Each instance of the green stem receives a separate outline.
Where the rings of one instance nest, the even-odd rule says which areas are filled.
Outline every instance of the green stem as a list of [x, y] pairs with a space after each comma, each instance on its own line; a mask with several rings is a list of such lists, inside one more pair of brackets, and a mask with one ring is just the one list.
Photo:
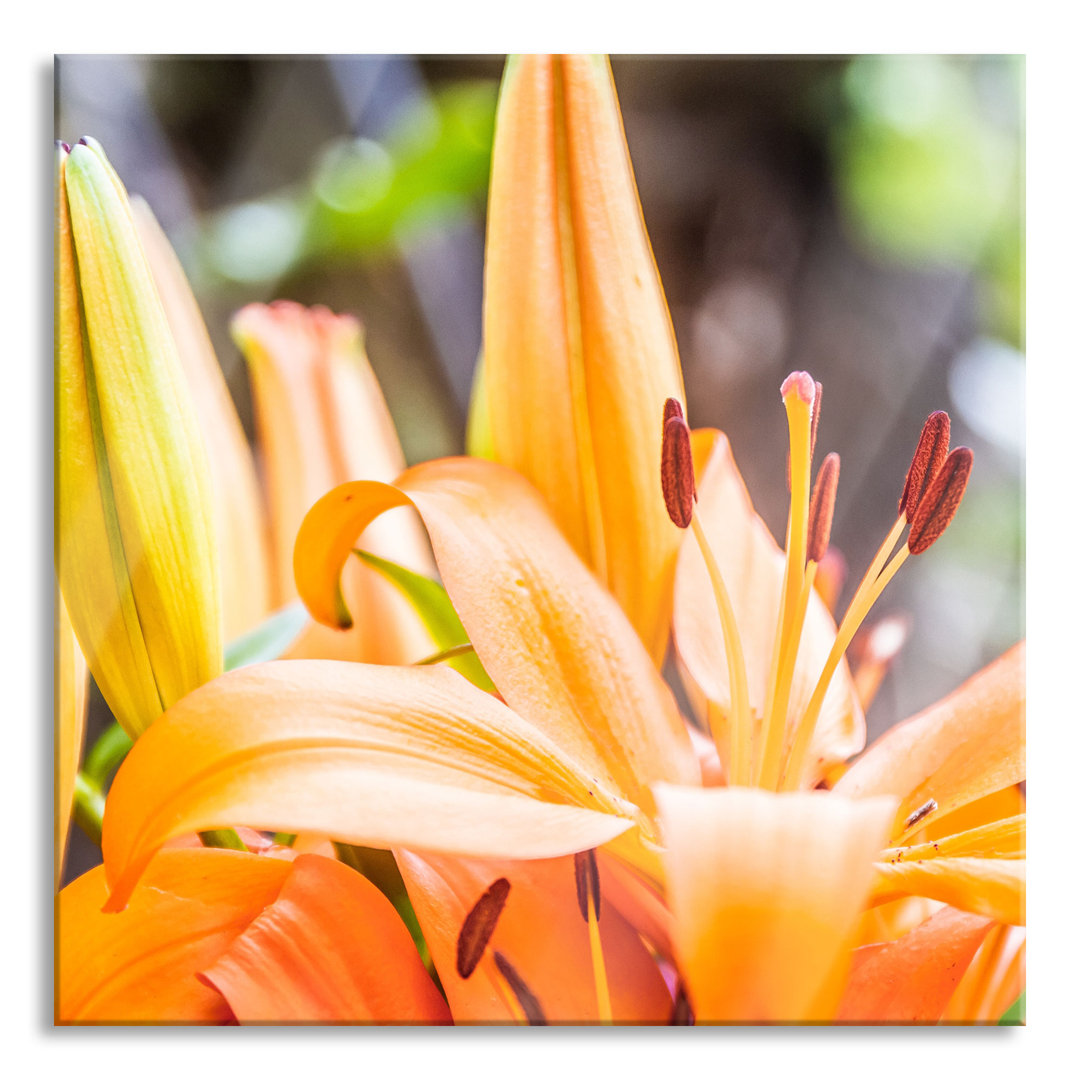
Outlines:
[[234, 829], [228, 828], [198, 832], [200, 839], [205, 847], [216, 848], [222, 848], [243, 851], [248, 850]]
[[75, 785], [74, 814], [75, 821], [93, 843], [100, 846], [101, 842], [102, 822], [105, 804], [105, 798], [100, 788], [81, 771], [76, 774]]

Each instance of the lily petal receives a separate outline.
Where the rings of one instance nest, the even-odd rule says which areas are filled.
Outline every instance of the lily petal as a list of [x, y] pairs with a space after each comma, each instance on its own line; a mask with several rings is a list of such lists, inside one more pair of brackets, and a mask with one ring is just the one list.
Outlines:
[[[510, 1022], [519, 1018], [493, 958], [495, 950], [507, 957], [538, 1000], [549, 1023], [595, 1023], [599, 1018], [588, 929], [580, 911], [576, 889], [573, 858], [504, 862], [453, 859], [396, 852], [400, 868], [456, 1021], [477, 1023]], [[614, 1020], [629, 1023], [666, 1023], [673, 1004], [659, 968], [633, 927], [603, 896], [598, 924]], [[492, 882], [502, 877], [510, 883], [506, 900], [482, 959], [466, 980], [456, 968], [458, 936], [467, 915]]]
[[955, 856], [906, 862], [882, 862], [875, 864], [875, 878], [871, 903], [885, 902], [903, 895], [916, 895], [941, 901], [962, 910], [986, 916], [1011, 925], [1025, 925], [1026, 859], [970, 856]]
[[492, 164], [485, 271], [483, 386], [494, 459], [521, 472], [537, 487], [572, 546], [615, 594], [657, 663], [666, 649], [678, 531], [667, 517], [658, 480], [663, 402], [669, 397], [684, 399], [681, 373], [670, 319], [642, 217], [609, 66], [602, 57], [523, 56], [509, 60], [501, 89]]
[[278, 896], [216, 960], [201, 971], [200, 978], [222, 994], [240, 1023], [310, 1023], [357, 1022], [438, 1024], [450, 1022], [450, 1011], [421, 963], [409, 933], [386, 897], [361, 875], [336, 860], [316, 855], [299, 855]]
[[664, 856], [679, 968], [687, 985], [697, 1022], [796, 1022], [831, 1018], [843, 985], [847, 954], [871, 882], [872, 860], [886, 834], [895, 802], [887, 798], [853, 801], [822, 792], [776, 795], [744, 788], [695, 790], [656, 786], [667, 847]]
[[[296, 597], [292, 550], [298, 529], [309, 507], [336, 484], [359, 479], [390, 481], [404, 468], [404, 458], [389, 411], [364, 351], [361, 326], [353, 317], [278, 300], [270, 305], [251, 304], [235, 315], [231, 331], [249, 366], [271, 515], [277, 605], [282, 606]], [[407, 601], [377, 573], [353, 560], [345, 572], [345, 591], [358, 618], [350, 633], [329, 634], [318, 627], [309, 627], [289, 653], [290, 657], [351, 659], [377, 663], [412, 663], [434, 652], [433, 643]], [[379, 523], [365, 535], [360, 545], [420, 573], [431, 574], [431, 558], [419, 524], [407, 513]]]
[[958, 688], [953, 694], [887, 732], [843, 776], [833, 790], [851, 797], [889, 793], [901, 798], [892, 834], [897, 840], [912, 829], [904, 823], [931, 799], [936, 806], [917, 821], [920, 829], [955, 809], [1025, 779], [1026, 774], [1025, 695], [1025, 644], [1021, 642]]
[[63, 598], [56, 590], [56, 675], [57, 685], [56, 718], [55, 883], [59, 883], [63, 865], [74, 795], [75, 777], [78, 770], [84, 738], [87, 706], [88, 678], [86, 663], [74, 634]]
[[381, 849], [402, 846], [467, 855], [542, 857], [595, 847], [627, 829], [636, 810], [622, 803], [532, 725], [449, 669], [401, 668], [330, 661], [281, 661], [247, 667], [224, 675], [171, 708], [133, 748], [113, 781], [103, 821], [103, 854], [112, 890], [108, 909], [122, 909], [152, 855], [171, 835], [239, 824], [282, 832], [309, 832]]
[[838, 1022], [861, 1023], [936, 1023], [980, 945], [993, 925], [992, 920], [946, 907], [919, 926], [893, 942], [866, 946], [855, 951], [847, 987], [836, 1018]]
[[220, 994], [197, 981], [196, 972], [212, 963], [277, 895], [290, 870], [291, 863], [236, 851], [202, 848], [161, 852], [148, 867], [144, 886], [135, 891], [126, 910], [119, 914], [102, 914], [108, 891], [103, 866], [97, 866], [61, 891], [57, 904], [58, 958], [57, 1020], [64, 1023], [141, 1022], [225, 1023], [233, 1016]]
[[252, 454], [197, 303], [180, 262], [148, 204], [139, 197], [131, 198], [132, 214], [160, 296], [192, 398], [207, 451], [216, 517], [222, 581], [225, 640], [231, 640], [254, 627], [271, 612], [269, 541], [262, 498]]
[[997, 1024], [1004, 1013], [1017, 999], [1025, 987], [1026, 931], [1023, 927], [997, 926], [986, 937], [957, 987], [941, 1017], [942, 1022]]
[[408, 504], [415, 506], [427, 527], [442, 579], [481, 662], [507, 703], [539, 728], [591, 772], [650, 814], [653, 801], [647, 785], [656, 779], [699, 783], [700, 771], [672, 697], [617, 603], [596, 581], [557, 530], [533, 488], [517, 474], [492, 462], [457, 457], [426, 463], [404, 472], [394, 487], [361, 482], [344, 485], [325, 496], [310, 511], [298, 537], [295, 558], [297, 583], [306, 605], [318, 620], [331, 624], [342, 618], [336, 578], [359, 532], [385, 509]]
[[[784, 556], [754, 508], [725, 435], [707, 428], [694, 433], [694, 454], [698, 472], [698, 515], [729, 591], [746, 663], [751, 709], [759, 717], [764, 711], [784, 576]], [[698, 546], [691, 541], [683, 544], [675, 577], [674, 646], [692, 698], [723, 731], [731, 706], [723, 631], [707, 571]], [[865, 742], [865, 721], [846, 662], [842, 661], [830, 685], [806, 760], [803, 786], [813, 786], [834, 764], [861, 750]], [[810, 598], [796, 661], [788, 715], [789, 725], [805, 710], [836, 636], [836, 624], [816, 591]], [[729, 741], [721, 735], [720, 747]]]

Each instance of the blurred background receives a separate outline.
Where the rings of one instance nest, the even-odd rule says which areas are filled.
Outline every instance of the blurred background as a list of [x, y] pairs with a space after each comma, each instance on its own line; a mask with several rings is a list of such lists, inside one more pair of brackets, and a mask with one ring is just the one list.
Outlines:
[[[851, 566], [846, 601], [889, 526], [923, 419], [937, 407], [953, 414], [953, 442], [974, 448], [975, 466], [963, 509], [929, 556], [909, 561], [875, 611], [910, 615], [912, 635], [868, 714], [871, 737], [946, 693], [1024, 635], [1024, 60], [1017, 56], [863, 56], [849, 57], [612, 58], [643, 209], [680, 344], [691, 424], [726, 430], [756, 506], [778, 537], [786, 522], [786, 424], [778, 387], [789, 370], [804, 368], [825, 385], [817, 455], [836, 449], [844, 462], [832, 538]], [[252, 431], [245, 367], [227, 333], [228, 319], [243, 304], [283, 297], [357, 314], [410, 463], [462, 451], [472, 372], [480, 345], [485, 202], [501, 57], [199, 57], [63, 56], [56, 65], [56, 138], [99, 138], [129, 190], [147, 198], [186, 266], [245, 426]]]

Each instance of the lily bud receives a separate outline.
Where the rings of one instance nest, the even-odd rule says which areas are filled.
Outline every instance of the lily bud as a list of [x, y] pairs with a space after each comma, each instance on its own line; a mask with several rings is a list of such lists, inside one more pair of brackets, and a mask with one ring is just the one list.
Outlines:
[[603, 57], [521, 56], [507, 62], [497, 115], [489, 204], [484, 298], [484, 369], [474, 414], [490, 424], [490, 455], [526, 476], [541, 493], [565, 536], [614, 593], [656, 661], [663, 656], [670, 621], [674, 564], [681, 535], [671, 524], [655, 480], [663, 435], [657, 422], [666, 398], [684, 398], [680, 367], [670, 319], [641, 212], [609, 65]]
[[180, 262], [147, 203], [135, 196], [130, 207], [176, 344], [206, 448], [213, 491], [222, 583], [225, 641], [232, 640], [260, 623], [272, 611], [269, 536], [254, 459], [196, 300]]
[[97, 142], [83, 140], [69, 151], [61, 146], [58, 168], [55, 282], [56, 446], [56, 565], [62, 594], [91, 673], [118, 722], [135, 739], [166, 708], [222, 671], [222, 617], [207, 459], [173, 339], [128, 205], [127, 194]]
[[[269, 305], [250, 304], [232, 318], [231, 332], [248, 365], [271, 527], [273, 572], [278, 606], [295, 599], [294, 546], [300, 525], [311, 506], [332, 487], [358, 478], [390, 482], [406, 467], [392, 418], [364, 348], [362, 326], [354, 317], [278, 299]], [[358, 660], [374, 663], [412, 663], [432, 653], [436, 647], [409, 602], [376, 571], [351, 559], [343, 580], [348, 609], [360, 617], [348, 634], [312, 626], [290, 651], [289, 656]], [[427, 542], [419, 522], [412, 515], [373, 523], [355, 545], [427, 575], [434, 573]]]

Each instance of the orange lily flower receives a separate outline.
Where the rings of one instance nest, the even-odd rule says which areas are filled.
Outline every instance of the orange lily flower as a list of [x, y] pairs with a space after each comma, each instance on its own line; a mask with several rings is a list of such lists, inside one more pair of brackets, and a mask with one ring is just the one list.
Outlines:
[[[635, 879], [666, 900], [671, 919], [654, 918], [649, 944], [671, 951], [698, 1021], [860, 1019], [848, 996], [852, 985], [897, 986], [896, 972], [908, 972], [914, 993], [879, 995], [877, 1007], [906, 1019], [931, 1017], [958, 988], [932, 956], [947, 944], [958, 971], [989, 938], [991, 923], [1022, 919], [1022, 818], [1001, 818], [996, 794], [1022, 779], [1023, 651], [1021, 646], [867, 754], [830, 791], [811, 791], [864, 743], [860, 695], [842, 656], [877, 595], [908, 556], [925, 549], [955, 510], [970, 457], [939, 455], [940, 436], [912, 468], [898, 521], [838, 628], [820, 599], [813, 578], [826, 553], [838, 464], [827, 464], [812, 491], [813, 431], [820, 392], [803, 372], [783, 385], [791, 435], [791, 515], [783, 553], [754, 514], [722, 435], [700, 432], [693, 442], [677, 405], [640, 423], [629, 405], [612, 420], [652, 448], [652, 471], [661, 462], [667, 527], [694, 527], [677, 561], [675, 628], [679, 659], [708, 725], [722, 788], [705, 788], [701, 759], [657, 667], [650, 617], [630, 618], [583, 562], [570, 531], [526, 479], [497, 463], [457, 458], [416, 466], [391, 483], [355, 479], [320, 497], [300, 527], [294, 557], [297, 587], [311, 613], [327, 627], [348, 625], [341, 575], [358, 537], [385, 511], [413, 507], [424, 521], [446, 589], [499, 696], [488, 695], [450, 671], [302, 660], [259, 665], [218, 678], [175, 705], [142, 737], [117, 775], [106, 809], [103, 847], [109, 912], [134, 904], [169, 837], [226, 824], [311, 833], [396, 851], [453, 1008], [471, 1019], [626, 1018], [624, 987], [649, 984], [617, 943], [619, 922], [599, 898]], [[865, 907], [909, 894], [940, 896], [956, 907], [890, 942], [863, 942]], [[560, 928], [559, 943], [577, 938], [564, 989], [551, 977], [550, 958], [530, 940], [538, 918]], [[568, 855], [599, 847], [608, 872], [575, 870], [581, 923], [573, 922]], [[960, 749], [969, 736], [1004, 727], [1004, 735], [968, 762]], [[490, 425], [509, 424], [484, 383], [478, 399]], [[940, 839], [930, 834], [974, 806], [977, 820]], [[593, 999], [583, 992], [582, 933], [588, 933]], [[625, 510], [612, 524], [632, 534], [640, 521]], [[505, 860], [552, 859], [550, 866], [510, 867]], [[641, 561], [648, 589], [661, 579]], [[638, 608], [606, 577], [630, 612]], [[908, 541], [889, 559], [907, 523]]]
[[[292, 548], [303, 516], [317, 498], [339, 483], [357, 479], [392, 480], [404, 467], [404, 458], [387, 406], [364, 351], [360, 324], [353, 317], [279, 300], [271, 305], [251, 304], [234, 316], [231, 330], [247, 362], [251, 380], [272, 528], [274, 606], [280, 607], [296, 598]], [[354, 560], [346, 573], [346, 592], [358, 620], [347, 633], [310, 624], [287, 654], [296, 658], [325, 657], [381, 663], [411, 663], [435, 652], [435, 646], [406, 599], [375, 570]], [[432, 574], [430, 554], [419, 525], [407, 516], [381, 523], [362, 541], [367, 548], [420, 573]]]
[[275, 849], [276, 858], [219, 849], [198, 848], [163, 851], [154, 861], [130, 906], [118, 916], [100, 913], [107, 891], [102, 867], [95, 868], [66, 887], [58, 896], [59, 958], [57, 1018], [61, 1023], [144, 1022], [332, 1022], [347, 1018], [355, 1022], [444, 1023], [450, 1018], [446, 1005], [425, 970], [406, 930], [387, 899], [367, 880], [335, 859]]
[[508, 60], [500, 95], [490, 188], [485, 273], [483, 373], [476, 388], [473, 425], [491, 432], [486, 455], [517, 470], [536, 486], [571, 545], [617, 597], [658, 665], [668, 640], [673, 576], [679, 537], [666, 515], [654, 478], [661, 442], [655, 421], [666, 398], [683, 396], [681, 371], [669, 314], [643, 221], [609, 65], [604, 57], [520, 56]]

